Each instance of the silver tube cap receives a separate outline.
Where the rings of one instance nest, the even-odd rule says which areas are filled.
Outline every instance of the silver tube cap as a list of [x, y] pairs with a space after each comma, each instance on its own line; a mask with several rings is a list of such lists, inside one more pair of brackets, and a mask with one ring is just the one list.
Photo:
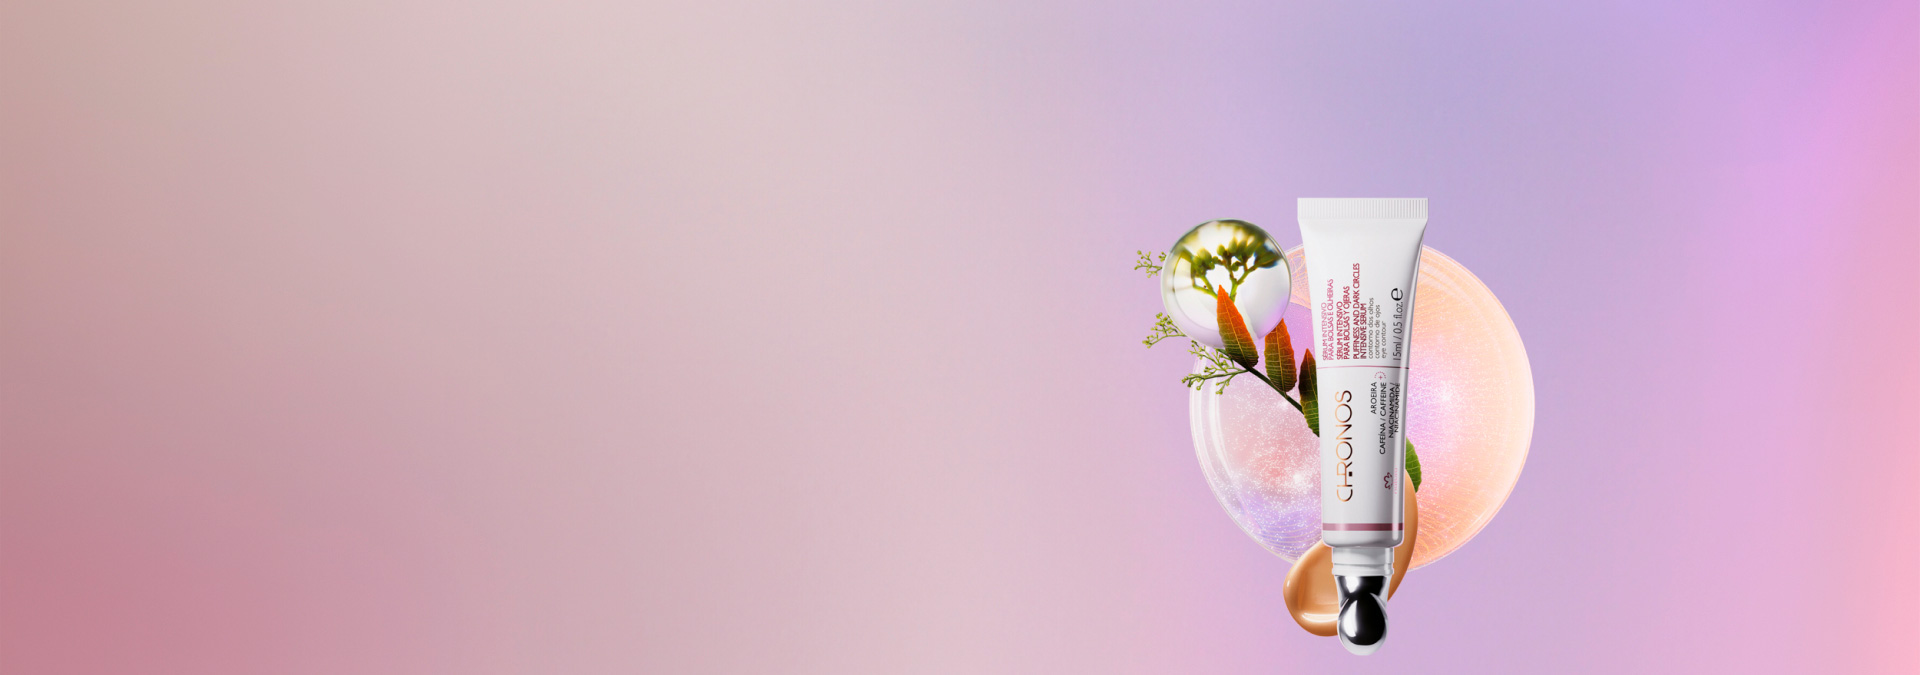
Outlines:
[[1378, 650], [1387, 635], [1387, 623], [1385, 605], [1389, 576], [1336, 576], [1340, 607], [1337, 623], [1338, 635], [1343, 646], [1352, 654], [1368, 655]]

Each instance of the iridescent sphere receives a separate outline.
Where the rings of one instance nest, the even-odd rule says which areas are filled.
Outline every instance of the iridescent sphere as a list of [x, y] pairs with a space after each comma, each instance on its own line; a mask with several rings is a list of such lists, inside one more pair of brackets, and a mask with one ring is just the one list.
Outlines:
[[1288, 305], [1294, 283], [1280, 247], [1267, 232], [1250, 223], [1237, 220], [1214, 220], [1195, 227], [1177, 241], [1167, 255], [1160, 278], [1165, 311], [1187, 336], [1218, 349], [1224, 349], [1217, 319], [1216, 289], [1225, 287], [1257, 343], [1279, 323]]
[[[1424, 476], [1417, 494], [1421, 522], [1411, 565], [1415, 569], [1443, 558], [1472, 538], [1494, 517], [1515, 485], [1528, 453], [1534, 417], [1534, 394], [1529, 362], [1515, 326], [1491, 291], [1459, 263], [1431, 248], [1424, 248], [1414, 318], [1408, 405], [1408, 437], [1416, 446]], [[1292, 563], [1320, 538], [1318, 442], [1299, 413], [1259, 381], [1243, 376], [1217, 396], [1211, 386], [1190, 394], [1190, 421], [1199, 461], [1218, 500], [1240, 527], [1268, 550]], [[1312, 344], [1313, 329], [1301, 248], [1285, 252], [1294, 273], [1291, 303], [1300, 305], [1288, 327], [1297, 354]]]

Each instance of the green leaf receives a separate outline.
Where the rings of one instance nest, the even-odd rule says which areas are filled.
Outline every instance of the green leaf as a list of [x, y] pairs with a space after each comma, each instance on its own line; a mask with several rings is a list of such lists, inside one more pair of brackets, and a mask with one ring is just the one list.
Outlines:
[[1217, 320], [1227, 356], [1235, 362], [1250, 370], [1258, 364], [1259, 358], [1253, 338], [1242, 317], [1225, 289], [1220, 289], [1216, 291]]
[[1422, 478], [1421, 466], [1413, 443], [1408, 439], [1405, 443], [1406, 448], [1405, 469], [1416, 492], [1418, 491]]
[[1317, 437], [1320, 433], [1318, 414], [1317, 383], [1316, 368], [1314, 358], [1309, 347], [1305, 352], [1299, 371], [1300, 402], [1302, 406], [1302, 412], [1311, 430]]
[[1286, 325], [1283, 319], [1276, 328], [1266, 336], [1265, 354], [1267, 375], [1275, 388], [1283, 393], [1292, 389], [1296, 385], [1298, 375]]

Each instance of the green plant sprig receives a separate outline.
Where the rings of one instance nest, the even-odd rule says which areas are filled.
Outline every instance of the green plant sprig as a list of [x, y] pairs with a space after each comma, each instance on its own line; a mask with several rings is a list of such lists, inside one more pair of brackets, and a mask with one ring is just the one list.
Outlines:
[[1189, 353], [1207, 362], [1201, 372], [1188, 374], [1181, 379], [1183, 384], [1196, 390], [1201, 390], [1211, 381], [1217, 379], [1215, 394], [1223, 394], [1226, 387], [1232, 380], [1243, 372], [1239, 365], [1233, 362], [1225, 353], [1194, 341], [1189, 342]]
[[1156, 322], [1148, 336], [1142, 341], [1149, 349], [1162, 341], [1176, 337], [1187, 337], [1166, 313], [1156, 313]]
[[1164, 251], [1156, 254], [1150, 254], [1144, 251], [1137, 250], [1138, 259], [1134, 269], [1144, 271], [1149, 278], [1156, 277], [1163, 269], [1167, 255]]
[[[1222, 394], [1232, 379], [1242, 374], [1251, 374], [1272, 388], [1297, 410], [1303, 410], [1301, 403], [1289, 394], [1293, 384], [1288, 381], [1286, 387], [1259, 370], [1234, 361], [1226, 353], [1202, 344], [1190, 338], [1164, 313], [1157, 313], [1155, 326], [1143, 343], [1150, 348], [1162, 341], [1175, 337], [1188, 337], [1190, 354], [1207, 362], [1207, 366], [1199, 373], [1193, 373], [1182, 377], [1182, 384], [1197, 390], [1210, 381], [1218, 379], [1216, 394]], [[1291, 363], [1292, 357], [1289, 351], [1287, 361]]]

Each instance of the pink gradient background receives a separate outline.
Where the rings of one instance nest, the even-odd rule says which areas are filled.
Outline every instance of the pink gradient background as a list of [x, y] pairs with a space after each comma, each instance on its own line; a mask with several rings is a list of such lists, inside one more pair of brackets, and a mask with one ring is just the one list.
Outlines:
[[[12, 3], [0, 10], [0, 670], [10, 673], [1377, 672], [1913, 672], [1920, 667], [1920, 356], [1920, 15], [1913, 3], [1286, 4], [936, 3], [728, 4], [401, 2]], [[1532, 457], [1504, 512], [1466, 548], [1410, 577], [1395, 601], [1392, 644], [1364, 661], [1294, 627], [1279, 598], [1286, 565], [1242, 535], [1209, 494], [1188, 439], [1182, 354], [1138, 345], [1160, 300], [1131, 258], [1212, 217], [1247, 218], [1294, 244], [1296, 196], [1430, 196], [1430, 244], [1461, 261], [1499, 294], [1526, 338], [1539, 397]]]

